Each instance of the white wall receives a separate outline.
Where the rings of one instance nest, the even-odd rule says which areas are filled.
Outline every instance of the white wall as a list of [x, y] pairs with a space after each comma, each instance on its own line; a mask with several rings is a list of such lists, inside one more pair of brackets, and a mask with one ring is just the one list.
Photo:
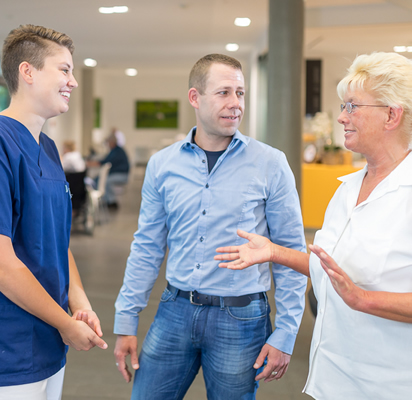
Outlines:
[[[102, 120], [101, 133], [104, 138], [109, 134], [111, 129], [115, 127], [124, 133], [126, 138], [126, 144], [125, 148], [133, 160], [134, 150], [137, 147], [161, 148], [168, 144], [172, 143], [177, 134], [182, 133], [186, 135], [195, 124], [194, 112], [188, 101], [187, 95], [188, 91], [188, 73], [176, 73], [168, 75], [164, 73], [140, 73], [135, 77], [128, 77], [121, 71], [95, 69], [94, 98], [100, 98], [102, 103]], [[135, 129], [135, 104], [136, 100], [179, 100], [179, 106], [178, 129]]]

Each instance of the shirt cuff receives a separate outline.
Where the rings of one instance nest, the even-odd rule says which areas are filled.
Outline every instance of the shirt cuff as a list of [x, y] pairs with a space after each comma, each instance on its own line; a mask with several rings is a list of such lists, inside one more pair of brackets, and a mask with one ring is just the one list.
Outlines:
[[289, 333], [284, 330], [277, 328], [269, 337], [266, 342], [266, 343], [279, 350], [285, 353], [290, 355], [292, 354], [296, 339], [296, 335]]
[[139, 321], [139, 315], [133, 316], [117, 314], [116, 312], [115, 316], [114, 327], [114, 334], [125, 335], [136, 336], [137, 334], [138, 325]]

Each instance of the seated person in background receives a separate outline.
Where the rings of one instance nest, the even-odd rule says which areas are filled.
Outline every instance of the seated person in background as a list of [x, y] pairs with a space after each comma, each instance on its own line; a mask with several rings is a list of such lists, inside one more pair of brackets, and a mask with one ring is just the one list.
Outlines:
[[98, 166], [107, 163], [111, 163], [112, 165], [107, 180], [105, 194], [105, 199], [109, 208], [118, 208], [117, 198], [115, 190], [115, 186], [124, 185], [128, 182], [129, 167], [130, 169], [128, 157], [123, 148], [118, 145], [116, 135], [112, 134], [108, 137], [107, 141], [110, 151], [104, 159], [99, 161], [95, 160], [87, 162], [87, 166]]
[[63, 150], [62, 163], [63, 169], [65, 173], [82, 172], [86, 170], [86, 165], [84, 160], [80, 152], [76, 151], [75, 146], [75, 142], [71, 140], [68, 140], [63, 143]]

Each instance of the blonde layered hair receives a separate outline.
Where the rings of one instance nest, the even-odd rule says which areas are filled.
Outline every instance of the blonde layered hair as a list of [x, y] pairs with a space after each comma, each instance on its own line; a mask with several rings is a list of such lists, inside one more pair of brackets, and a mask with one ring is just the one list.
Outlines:
[[412, 61], [401, 55], [396, 53], [375, 52], [369, 55], [361, 55], [357, 57], [349, 68], [348, 73], [339, 83], [337, 87], [338, 95], [342, 100], [348, 91], [352, 91], [360, 89], [373, 95], [379, 104], [385, 105], [395, 108], [403, 108], [403, 114], [402, 129], [408, 137], [409, 143], [412, 138]]

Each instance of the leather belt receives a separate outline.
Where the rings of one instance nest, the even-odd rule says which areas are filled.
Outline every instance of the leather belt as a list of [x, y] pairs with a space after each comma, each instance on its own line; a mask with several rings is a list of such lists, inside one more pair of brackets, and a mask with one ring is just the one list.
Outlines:
[[200, 306], [204, 305], [213, 306], [221, 306], [221, 298], [223, 301], [223, 305], [226, 306], [239, 307], [243, 307], [249, 305], [252, 300], [256, 300], [265, 298], [264, 292], [240, 296], [236, 297], [232, 296], [222, 297], [214, 295], [201, 294], [196, 291], [183, 291], [173, 286], [168, 283], [167, 288], [171, 291], [177, 291], [177, 296], [185, 298], [190, 300], [191, 304]]

